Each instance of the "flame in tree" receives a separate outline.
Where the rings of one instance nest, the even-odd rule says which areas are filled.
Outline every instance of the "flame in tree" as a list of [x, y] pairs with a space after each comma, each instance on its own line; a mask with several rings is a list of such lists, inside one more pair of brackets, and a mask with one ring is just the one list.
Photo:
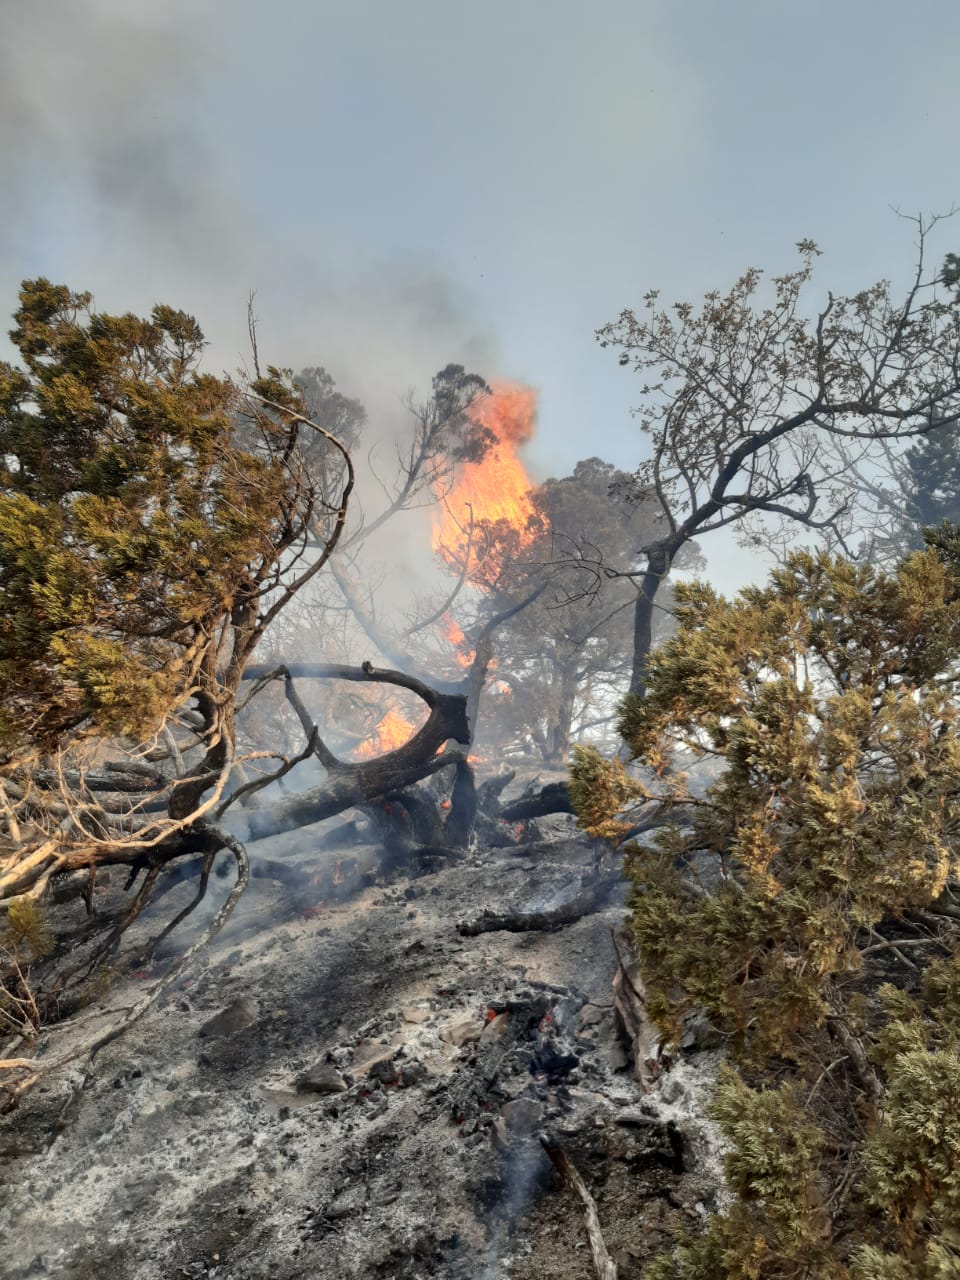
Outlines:
[[357, 748], [357, 754], [363, 757], [369, 757], [382, 754], [396, 749], [405, 744], [416, 733], [416, 726], [407, 720], [394, 709], [389, 709], [377, 725], [371, 738]]
[[442, 502], [433, 529], [433, 549], [461, 572], [469, 555], [468, 578], [479, 587], [496, 580], [507, 559], [536, 537], [541, 528], [530, 495], [532, 485], [516, 450], [532, 436], [535, 428], [537, 392], [521, 383], [494, 382], [491, 393], [469, 410], [469, 416], [493, 434], [494, 442], [480, 462], [465, 462], [458, 466], [454, 484]]
[[456, 660], [461, 667], [470, 668], [475, 656], [475, 651], [470, 645], [461, 627], [450, 614], [446, 612], [439, 621], [446, 639], [454, 650]]

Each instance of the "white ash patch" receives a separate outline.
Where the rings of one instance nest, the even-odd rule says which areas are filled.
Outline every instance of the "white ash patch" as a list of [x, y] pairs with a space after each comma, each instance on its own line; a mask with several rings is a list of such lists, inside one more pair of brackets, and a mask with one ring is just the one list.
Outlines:
[[[616, 1125], [616, 1114], [649, 1101], [629, 1075], [612, 1070], [611, 982], [616, 963], [608, 931], [622, 920], [617, 906], [550, 933], [491, 933], [464, 940], [456, 932], [457, 918], [532, 906], [562, 895], [592, 868], [593, 852], [567, 839], [535, 858], [490, 849], [412, 880], [407, 874], [365, 889], [348, 902], [320, 902], [267, 878], [254, 879], [234, 918], [184, 984], [80, 1073], [54, 1078], [0, 1124], [0, 1221], [8, 1280], [167, 1280], [200, 1275], [227, 1280], [374, 1277], [395, 1280], [511, 1275], [517, 1279], [583, 1276], [582, 1223], [539, 1148], [539, 1130], [554, 1132], [595, 1187], [610, 1241], [634, 1242], [634, 1223], [669, 1195], [700, 1198], [705, 1172], [674, 1170], [663, 1128]], [[111, 1006], [130, 1005], [191, 938], [194, 918], [170, 937], [164, 961], [110, 991]], [[286, 857], [310, 872], [309, 832], [252, 845], [252, 860]], [[679, 1063], [686, 1100], [662, 1103], [680, 1126], [700, 1104], [695, 1066]], [[300, 1086], [319, 1063], [344, 1080], [345, 1089], [315, 1093]], [[200, 1034], [206, 1024], [239, 1001], [248, 1014], [224, 1035]], [[192, 891], [184, 884], [162, 902], [169, 919]], [[444, 1037], [464, 1022], [480, 1032], [457, 1044]], [[137, 925], [144, 939], [157, 930], [157, 919]], [[58, 1048], [87, 1030], [67, 1031]]]

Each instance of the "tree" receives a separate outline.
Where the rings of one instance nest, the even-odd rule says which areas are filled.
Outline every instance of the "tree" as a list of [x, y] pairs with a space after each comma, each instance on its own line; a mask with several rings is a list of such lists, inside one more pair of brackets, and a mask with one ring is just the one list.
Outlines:
[[627, 310], [597, 333], [601, 346], [618, 348], [620, 364], [652, 378], [643, 388], [643, 406], [636, 413], [651, 445], [651, 456], [635, 472], [627, 494], [657, 503], [663, 532], [645, 546], [634, 624], [632, 691], [641, 693], [644, 685], [655, 597], [678, 552], [688, 541], [733, 523], [748, 539], [759, 537], [755, 521], [788, 521], [847, 546], [851, 535], [872, 522], [873, 508], [858, 506], [850, 468], [880, 462], [884, 444], [952, 429], [960, 422], [960, 310], [953, 299], [944, 299], [942, 280], [924, 277], [924, 245], [930, 226], [918, 219], [919, 251], [914, 280], [902, 299], [895, 299], [890, 284], [883, 281], [849, 297], [832, 295], [814, 317], [802, 315], [801, 302], [819, 249], [809, 240], [799, 242], [800, 268], [774, 279], [768, 304], [758, 301], [762, 273], [750, 268], [727, 293], [709, 292], [699, 312], [686, 301], [662, 310], [656, 290], [647, 294], [642, 315]]
[[[496, 732], [530, 736], [547, 763], [566, 762], [573, 734], [595, 722], [613, 721], [615, 704], [624, 692], [629, 672], [632, 620], [636, 589], [627, 574], [603, 571], [615, 565], [630, 565], [640, 545], [656, 533], [649, 505], [611, 499], [611, 489], [625, 486], [630, 477], [597, 457], [579, 461], [570, 476], [545, 481], [530, 495], [542, 532], [511, 558], [512, 572], [498, 583], [498, 599], [529, 591], [532, 584], [543, 580], [549, 585], [536, 601], [503, 628], [498, 648], [496, 676], [509, 690], [491, 702]], [[669, 623], [669, 600], [664, 592], [655, 635], [664, 635]], [[692, 547], [679, 555], [680, 568], [693, 561]]]
[[[6, 924], [0, 931], [0, 1027], [30, 1042], [54, 995], [110, 952], [153, 895], [171, 861], [187, 858], [198, 883], [196, 897], [162, 932], [166, 935], [203, 897], [216, 854], [228, 849], [236, 860], [237, 882], [203, 936], [164, 981], [168, 984], [230, 913], [250, 874], [246, 850], [218, 821], [226, 811], [313, 754], [326, 769], [325, 781], [259, 825], [264, 832], [309, 822], [402, 790], [450, 765], [456, 777], [448, 838], [469, 836], [472, 784], [462, 747], [470, 742], [465, 688], [439, 689], [403, 671], [331, 662], [316, 664], [310, 676], [357, 686], [403, 688], [424, 702], [428, 715], [410, 742], [379, 757], [352, 763], [336, 757], [298, 695], [294, 670], [254, 664], [253, 655], [283, 611], [315, 582], [344, 537], [355, 475], [350, 450], [334, 431], [305, 413], [307, 395], [315, 413], [355, 441], [365, 416], [320, 369], [306, 371], [299, 386], [280, 368], [260, 370], [253, 330], [256, 377], [240, 383], [201, 372], [203, 334], [193, 317], [161, 305], [148, 318], [95, 312], [90, 296], [41, 279], [24, 283], [12, 336], [23, 365], [0, 364], [0, 908]], [[450, 448], [474, 450], [483, 443], [461, 410], [482, 383], [454, 365], [435, 379], [433, 398], [418, 419], [409, 465], [389, 503], [393, 511], [414, 497]], [[238, 712], [276, 684], [283, 688], [300, 735], [301, 748], [238, 748]], [[42, 912], [56, 892], [85, 896], [92, 919], [67, 948], [52, 940]], [[128, 890], [141, 879], [130, 905], [105, 919], [92, 913], [98, 870], [113, 863], [130, 867]], [[29, 1071], [14, 1094], [38, 1077], [30, 1059], [7, 1060], [0, 1046], [0, 1066]], [[43, 955], [50, 984], [35, 986], [24, 968]], [[265, 770], [250, 779], [242, 766]]]
[[953, 428], [923, 436], [903, 454], [895, 473], [900, 500], [893, 540], [900, 554], [924, 546], [923, 529], [945, 523], [956, 524], [960, 518], [960, 433]]
[[[724, 1163], [733, 1204], [649, 1271], [656, 1279], [819, 1275], [926, 1280], [955, 1273], [960, 1265], [960, 1092], [960, 737], [960, 533], [943, 531], [891, 573], [820, 554], [795, 553], [766, 587], [750, 588], [730, 603], [702, 584], [677, 586], [678, 631], [650, 658], [646, 696], [626, 699], [620, 728], [633, 760], [649, 771], [646, 785], [594, 753], [580, 751], [572, 787], [584, 824], [597, 833], [621, 833], [637, 815], [681, 806], [686, 818], [627, 848], [633, 885], [630, 926], [638, 951], [648, 1013], [666, 1039], [676, 1041], [684, 1014], [703, 1009], [726, 1041], [731, 1064], [722, 1075], [714, 1110], [729, 1147]], [[691, 789], [688, 774], [698, 760], [712, 762], [716, 777], [703, 794]]]

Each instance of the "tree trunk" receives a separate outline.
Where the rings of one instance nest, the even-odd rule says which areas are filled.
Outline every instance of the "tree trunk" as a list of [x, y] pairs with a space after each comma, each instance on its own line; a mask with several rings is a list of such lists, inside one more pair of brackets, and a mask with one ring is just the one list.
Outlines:
[[577, 691], [577, 673], [575, 656], [569, 662], [561, 667], [556, 685], [557, 691], [557, 701], [553, 723], [548, 726], [545, 764], [564, 764], [569, 756], [572, 719]]
[[653, 623], [656, 595], [670, 571], [672, 557], [666, 548], [658, 548], [650, 553], [649, 562], [639, 587], [634, 616], [633, 663], [629, 693], [642, 698], [645, 691], [647, 665], [652, 643]]

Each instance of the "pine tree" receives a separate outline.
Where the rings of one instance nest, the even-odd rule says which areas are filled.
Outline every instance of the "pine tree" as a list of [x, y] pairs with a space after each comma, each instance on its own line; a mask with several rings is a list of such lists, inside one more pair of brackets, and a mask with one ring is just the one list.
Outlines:
[[[685, 1012], [704, 1011], [725, 1039], [729, 1062], [717, 1092], [714, 1112], [729, 1145], [725, 1168], [733, 1202], [700, 1237], [683, 1241], [648, 1271], [650, 1276], [688, 1278], [821, 1276], [930, 1280], [960, 1272], [960, 828], [960, 740], [957, 735], [960, 641], [960, 539], [954, 531], [888, 573], [824, 556], [796, 555], [769, 582], [728, 602], [703, 585], [677, 586], [679, 631], [652, 656], [646, 697], [626, 699], [619, 724], [633, 760], [648, 770], [645, 784], [592, 753], [580, 753], [573, 790], [586, 826], [608, 835], [632, 804], [649, 809], [659, 795], [692, 815], [626, 850], [633, 887], [630, 924], [641, 961], [649, 1012], [665, 1037], [676, 1039]], [[719, 772], [703, 796], [691, 794], [684, 768], [709, 759]]]

